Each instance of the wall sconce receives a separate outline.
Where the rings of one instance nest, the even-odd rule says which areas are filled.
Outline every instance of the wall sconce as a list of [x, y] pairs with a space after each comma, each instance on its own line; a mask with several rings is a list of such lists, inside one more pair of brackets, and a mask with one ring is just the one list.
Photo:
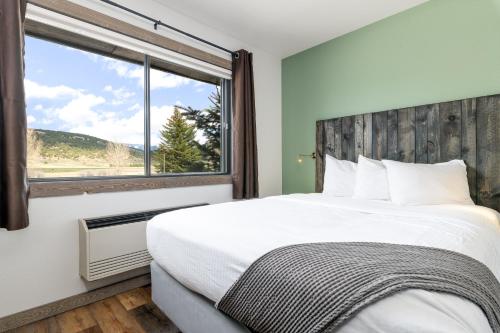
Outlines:
[[309, 157], [313, 159], [317, 158], [316, 157], [316, 153], [314, 152], [311, 154], [299, 154], [297, 160], [298, 163], [303, 163], [303, 159]]

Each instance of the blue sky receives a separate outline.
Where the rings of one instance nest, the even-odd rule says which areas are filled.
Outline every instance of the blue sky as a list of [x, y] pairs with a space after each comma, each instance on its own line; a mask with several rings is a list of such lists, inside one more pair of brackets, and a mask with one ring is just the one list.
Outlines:
[[[27, 102], [28, 126], [32, 128], [58, 130], [86, 134], [117, 142], [132, 144], [143, 144], [143, 66], [109, 58], [27, 36], [25, 61], [26, 65], [25, 87]], [[173, 112], [174, 105], [183, 105], [195, 108], [204, 108], [210, 105], [208, 97], [215, 90], [217, 86], [151, 69], [151, 111], [152, 145], [157, 145], [159, 141], [158, 131]]]

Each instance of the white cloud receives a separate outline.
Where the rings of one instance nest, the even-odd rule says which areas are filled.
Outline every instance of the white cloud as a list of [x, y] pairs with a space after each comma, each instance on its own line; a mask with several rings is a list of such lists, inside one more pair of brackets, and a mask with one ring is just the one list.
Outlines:
[[135, 92], [128, 91], [128, 90], [124, 88], [120, 88], [118, 89], [113, 91], [113, 95], [115, 96], [115, 100], [113, 100], [113, 104], [122, 104], [134, 96], [135, 96]]
[[42, 109], [37, 111], [42, 111], [43, 115], [43, 118], [40, 120], [38, 121], [45, 125], [47, 125], [51, 124], [57, 119], [57, 115], [54, 112], [54, 108], [50, 107], [51, 108], [46, 108], [42, 106]]
[[143, 122], [144, 118], [141, 110], [128, 118], [119, 117], [115, 114], [113, 115], [107, 114], [108, 118], [104, 115], [98, 119], [86, 124], [82, 124], [71, 128], [70, 131], [76, 133], [83, 133], [111, 141], [130, 144], [135, 143], [133, 144], [143, 143], [144, 139], [144, 129]]
[[135, 92], [130, 91], [124, 87], [118, 88], [119, 89], [115, 89], [110, 85], [106, 85], [103, 90], [110, 93], [114, 96], [114, 98], [111, 102], [112, 105], [120, 105], [125, 103], [126, 102], [135, 95]]
[[89, 59], [94, 62], [97, 62], [100, 57], [102, 57], [102, 56], [92, 53], [83, 51], [81, 50], [76, 49], [77, 51], [82, 53], [84, 55]]
[[37, 104], [33, 109], [43, 112], [45, 117], [41, 120], [43, 124], [51, 124], [57, 119], [61, 120], [63, 124], [62, 128], [69, 128], [73, 126], [90, 122], [98, 121], [100, 116], [93, 108], [106, 102], [105, 98], [91, 94], [86, 93], [82, 90], [76, 89], [62, 85], [56, 86], [48, 86], [26, 79], [25, 84], [26, 95], [28, 99], [31, 98], [56, 99], [61, 98], [71, 98], [71, 100], [61, 107], [54, 107], [45, 109], [42, 104]]
[[[141, 67], [139, 68], [135, 66], [133, 67], [122, 61], [114, 59], [101, 57], [107, 69], [115, 72], [118, 76], [137, 80], [137, 84], [143, 87], [144, 85], [144, 69]], [[159, 70], [151, 69], [150, 76], [150, 86], [152, 90], [164, 88], [173, 88], [189, 84], [192, 80], [184, 77], [169, 73], [164, 72]]]
[[43, 123], [41, 124], [47, 125], [51, 124], [55, 121], [54, 120], [53, 118], [43, 118], [41, 122]]
[[127, 108], [127, 111], [135, 111], [142, 110], [143, 107], [140, 104], [136, 103], [135, 104]]
[[115, 112], [103, 112], [102, 114], [104, 118], [108, 119], [112, 119], [116, 117], [117, 115], [117, 113]]
[[[124, 87], [115, 88], [111, 85], [104, 86], [103, 91], [110, 94], [113, 98], [108, 101], [102, 96], [98, 96], [90, 93], [63, 85], [53, 86], [47, 86], [27, 79], [25, 83], [27, 99], [36, 98], [52, 99], [65, 98], [63, 106], [46, 108], [41, 104], [35, 105], [35, 110], [42, 112], [44, 116], [37, 120], [32, 116], [27, 117], [29, 122], [37, 121], [45, 125], [57, 123], [57, 128], [75, 133], [81, 133], [117, 142], [132, 144], [139, 144], [144, 142], [144, 117], [143, 106], [138, 102], [127, 108], [129, 117], [124, 117], [123, 113], [106, 110], [106, 105], [113, 105], [122, 104], [134, 96], [135, 92], [128, 90]], [[164, 105], [162, 106], [151, 106], [151, 144], [155, 146], [160, 143], [159, 133], [163, 126], [173, 113], [174, 105]], [[120, 76], [136, 80], [138, 85], [143, 85], [143, 69], [135, 67], [124, 62], [99, 56], [99, 61], [103, 60], [107, 68]], [[151, 89], [172, 88], [188, 84], [193, 81], [183, 77], [160, 71], [152, 70], [151, 75]], [[175, 105], [182, 105], [182, 101], [177, 101]]]
[[54, 109], [54, 114], [68, 126], [74, 126], [82, 124], [98, 122], [100, 118], [99, 114], [93, 110], [94, 107], [102, 104], [106, 101], [103, 97], [90, 94], [81, 94], [73, 99], [63, 107]]
[[[81, 133], [116, 142], [131, 144], [142, 144], [144, 141], [144, 116], [143, 107], [137, 103], [126, 109], [133, 112], [130, 117], [125, 117], [120, 113], [104, 110], [96, 110], [96, 107], [105, 107], [106, 100], [102, 97], [91, 94], [80, 93], [79, 95], [60, 108], [47, 108], [42, 110], [45, 116], [40, 122], [47, 125], [53, 123], [57, 120], [61, 122], [60, 129], [75, 133]], [[151, 145], [156, 146], [161, 142], [159, 133], [163, 126], [172, 115], [175, 107], [174, 105], [153, 106], [151, 108]], [[205, 140], [203, 136], [197, 133], [197, 138], [201, 143]], [[36, 121], [35, 117], [29, 116], [27, 122], [32, 122]]]
[[173, 88], [189, 84], [191, 81], [190, 79], [180, 76], [152, 69], [150, 73], [150, 87], [153, 91], [155, 89], [166, 88]]
[[33, 123], [36, 122], [37, 119], [33, 116], [32, 115], [28, 115], [27, 117], [27, 121], [28, 125]]
[[82, 93], [78, 90], [64, 85], [52, 86], [48, 86], [37, 83], [28, 79], [25, 79], [24, 82], [26, 98], [29, 99], [33, 98], [54, 99], [65, 97], [74, 97]]
[[99, 58], [104, 58], [104, 57], [97, 54], [85, 51], [75, 48], [67, 46], [60, 46], [67, 50], [72, 52], [76, 52], [81, 54], [85, 56], [92, 61], [96, 63]]
[[[80, 91], [74, 90], [71, 94], [71, 99], [61, 106], [45, 108], [40, 104], [38, 104], [33, 108], [37, 111], [41, 111], [44, 116], [41, 120], [42, 123], [47, 125], [53, 123], [57, 120], [62, 121], [61, 129], [67, 129], [75, 125], [98, 120], [100, 116], [93, 108], [106, 102], [105, 98], [103, 97], [85, 93]], [[53, 92], [49, 95], [53, 98], [55, 96], [62, 96], [65, 94], [57, 94]], [[42, 89], [48, 88], [50, 90], [55, 87], [46, 87]], [[41, 86], [35, 83], [33, 84], [35, 85]]]
[[[64, 122], [64, 128], [69, 131], [75, 133], [80, 133], [89, 135], [116, 142], [131, 144], [142, 144], [144, 141], [144, 115], [142, 106], [137, 103], [127, 109], [135, 112], [129, 117], [124, 117], [118, 113], [106, 111], [94, 111], [95, 107], [104, 103], [104, 98], [92, 95], [86, 95], [82, 94], [61, 108], [57, 109], [51, 110], [51, 114]], [[163, 106], [151, 106], [151, 129], [152, 135], [151, 140], [152, 145], [158, 145], [160, 142], [159, 132], [169, 117], [173, 114], [174, 106], [170, 105]]]
[[184, 104], [179, 100], [178, 99], [175, 103], [176, 106], [183, 106]]
[[206, 85], [207, 87], [207, 83], [199, 81], [195, 81], [194, 84], [195, 89], [196, 87], [195, 91], [199, 93], [206, 91], [205, 90]]
[[103, 57], [99, 58], [104, 62], [106, 68], [109, 70], [115, 71], [117, 75], [121, 76], [122, 77], [126, 77], [127, 75], [130, 71], [128, 64], [122, 61], [110, 58]]

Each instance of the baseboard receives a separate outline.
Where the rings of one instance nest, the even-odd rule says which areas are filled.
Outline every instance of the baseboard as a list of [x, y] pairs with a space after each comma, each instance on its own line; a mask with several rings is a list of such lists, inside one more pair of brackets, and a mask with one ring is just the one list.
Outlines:
[[0, 333], [23, 326], [37, 321], [51, 317], [76, 308], [87, 305], [124, 292], [147, 285], [151, 283], [151, 278], [150, 274], [145, 274], [130, 279], [73, 296], [44, 305], [4, 317], [0, 319]]

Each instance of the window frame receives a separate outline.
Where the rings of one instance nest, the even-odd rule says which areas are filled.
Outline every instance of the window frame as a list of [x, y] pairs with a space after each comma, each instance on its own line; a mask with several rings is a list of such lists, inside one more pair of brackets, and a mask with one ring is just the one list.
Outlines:
[[[231, 177], [231, 149], [232, 81], [224, 78], [220, 77], [221, 101], [221, 170], [214, 172], [197, 172], [162, 174], [155, 174], [151, 172], [152, 161], [151, 156], [151, 139], [150, 84], [151, 56], [143, 52], [144, 83], [144, 173], [140, 175], [94, 176], [80, 177], [61, 177], [27, 178], [30, 186], [35, 194], [30, 197], [40, 197], [64, 195], [66, 186], [71, 183], [71, 195], [75, 190], [74, 186], [82, 182], [82, 193], [88, 193], [85, 183], [101, 181], [120, 185], [122, 180], [135, 182], [142, 179], [150, 184], [143, 189], [171, 187], [180, 187], [179, 182], [165, 182], [161, 179], [170, 178], [184, 178], [186, 186], [206, 185], [213, 183], [228, 184]], [[38, 33], [26, 32], [27, 36], [78, 49], [88, 52], [137, 64], [141, 63], [136, 60], [112, 55], [51, 37], [42, 35]], [[116, 186], [116, 191], [141, 189], [145, 186], [139, 185], [130, 187], [128, 183], [123, 181], [123, 186]], [[194, 78], [170, 71], [166, 69], [161, 69], [167, 73], [196, 80]], [[53, 184], [54, 185], [52, 190], [47, 194], [41, 186]], [[212, 179], [192, 182], [186, 178], [200, 179], [200, 177], [212, 177]], [[110, 189], [99, 190], [99, 186], [90, 186], [97, 188], [96, 193], [103, 192], [110, 192]], [[177, 186], [167, 186], [171, 183]], [[169, 60], [161, 59], [167, 62]]]

